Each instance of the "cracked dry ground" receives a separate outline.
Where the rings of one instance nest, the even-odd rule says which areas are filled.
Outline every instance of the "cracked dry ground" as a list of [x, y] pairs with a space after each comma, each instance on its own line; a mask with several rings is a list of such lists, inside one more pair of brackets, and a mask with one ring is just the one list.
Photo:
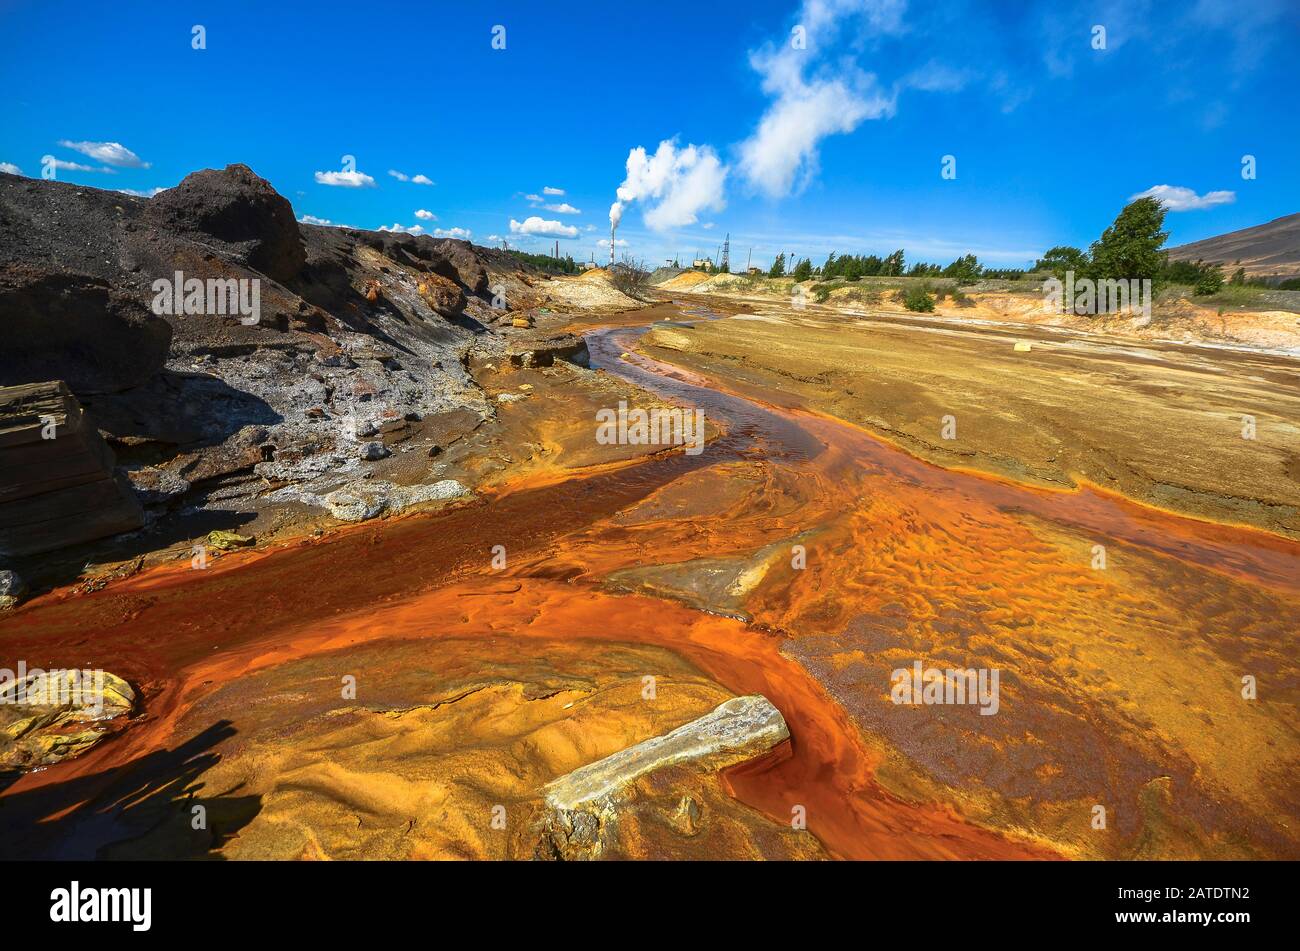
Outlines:
[[[1127, 344], [1093, 340], [1054, 368], [1048, 341], [1025, 361], [1002, 331], [900, 328], [875, 340], [899, 380], [873, 390], [871, 360], [781, 317], [655, 329], [616, 328], [589, 335], [593, 362], [657, 394], [701, 406], [722, 433], [701, 456], [660, 455], [567, 477], [533, 471], [472, 506], [343, 531], [320, 541], [238, 559], [203, 573], [156, 569], [88, 597], [47, 599], [4, 625], [5, 640], [48, 664], [103, 664], [142, 688], [140, 720], [81, 758], [19, 779], [0, 798], [8, 846], [25, 854], [212, 855], [227, 857], [532, 857], [541, 786], [556, 776], [700, 716], [731, 694], [762, 693], [785, 715], [793, 739], [783, 755], [714, 775], [668, 770], [639, 782], [608, 855], [634, 857], [1297, 857], [1295, 636], [1300, 615], [1300, 548], [1293, 537], [1294, 502], [1273, 467], [1294, 458], [1296, 393], [1289, 363], [1170, 348], [1126, 382], [1080, 366], [1127, 362]], [[935, 667], [997, 667], [1001, 672], [1000, 711], [890, 703], [889, 672], [918, 660]], [[955, 413], [970, 441], [942, 469], [871, 435], [937, 429], [939, 409]], [[1253, 393], [1260, 445], [1223, 450], [1209, 430], [1224, 400], [1238, 406]], [[1078, 446], [1104, 446], [1127, 474], [1107, 491]], [[1180, 407], [1177, 455], [1165, 430], [1170, 400]], [[1190, 495], [1151, 497], [1177, 471]], [[199, 833], [189, 823], [192, 805], [205, 805], [211, 822]], [[340, 700], [340, 679], [357, 677], [357, 701]], [[1242, 675], [1258, 678], [1259, 699], [1241, 697]], [[504, 571], [489, 567], [493, 544], [510, 553]], [[591, 426], [588, 419], [555, 420], [554, 433]], [[1095, 804], [1107, 806], [1108, 829], [1091, 828]], [[791, 546], [805, 546], [807, 568], [791, 567]], [[790, 828], [793, 807], [806, 811], [807, 832]], [[1107, 548], [1107, 569], [1092, 568], [1096, 544]], [[655, 700], [642, 696], [643, 676], [657, 677]], [[679, 805], [689, 795], [697, 811], [685, 822]]]

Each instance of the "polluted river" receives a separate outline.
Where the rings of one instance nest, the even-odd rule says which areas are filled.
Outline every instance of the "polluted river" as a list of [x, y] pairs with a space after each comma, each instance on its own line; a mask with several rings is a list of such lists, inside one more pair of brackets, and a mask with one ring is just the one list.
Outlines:
[[[1300, 545], [1261, 531], [1180, 517], [1088, 486], [1060, 492], [925, 463], [864, 430], [746, 381], [708, 378], [637, 351], [646, 324], [588, 331], [591, 365], [672, 403], [702, 410], [712, 438], [698, 456], [674, 450], [560, 479], [526, 476], [447, 512], [367, 523], [278, 548], [224, 557], [203, 572], [164, 565], [82, 597], [54, 591], [6, 626], [6, 652], [49, 667], [106, 668], [137, 687], [137, 714], [83, 756], [11, 779], [0, 795], [0, 816], [13, 854], [72, 857], [529, 858], [540, 855], [540, 788], [558, 775], [689, 722], [731, 696], [761, 694], [785, 717], [791, 740], [772, 754], [704, 778], [679, 770], [641, 788], [611, 854], [634, 857], [1007, 858], [1295, 856], [1297, 833], [1270, 817], [1294, 812], [1293, 730], [1239, 696], [1242, 674], [1292, 686], [1297, 608]], [[896, 703], [893, 673], [915, 667], [997, 671], [995, 704]], [[706, 308], [677, 303], [676, 321], [712, 320]]]

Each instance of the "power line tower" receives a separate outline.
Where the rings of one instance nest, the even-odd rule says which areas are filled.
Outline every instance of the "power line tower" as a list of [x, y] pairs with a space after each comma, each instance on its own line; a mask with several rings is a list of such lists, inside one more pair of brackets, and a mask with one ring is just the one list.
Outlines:
[[722, 249], [720, 268], [723, 272], [729, 272], [729, 232], [725, 237]]

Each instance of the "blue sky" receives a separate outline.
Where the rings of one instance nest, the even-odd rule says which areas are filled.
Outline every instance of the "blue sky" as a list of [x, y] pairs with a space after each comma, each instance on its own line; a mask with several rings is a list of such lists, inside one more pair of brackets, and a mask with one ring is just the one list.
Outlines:
[[[947, 261], [969, 250], [990, 263], [1021, 266], [1052, 244], [1087, 245], [1134, 194], [1168, 185], [1170, 244], [1187, 242], [1300, 211], [1300, 124], [1294, 119], [1294, 55], [1300, 44], [1299, 6], [1286, 0], [1001, 4], [888, 0], [753, 0], [692, 5], [516, 2], [342, 3], [180, 2], [86, 3], [0, 1], [0, 166], [36, 177], [47, 154], [60, 162], [59, 180], [143, 192], [173, 185], [193, 169], [245, 162], [291, 200], [297, 214], [362, 228], [402, 225], [542, 251], [555, 239], [576, 258], [608, 259], [609, 207], [625, 189], [618, 248], [652, 261], [712, 252], [730, 231], [733, 265], [768, 262], [781, 249], [822, 260], [828, 250], [886, 253], [902, 246], [909, 260]], [[192, 49], [193, 26], [205, 27], [207, 49]], [[1255, 156], [1256, 178], [1241, 177], [1244, 155]], [[956, 178], [941, 177], [943, 156], [955, 157]], [[492, 48], [497, 25], [505, 27], [505, 49]], [[1097, 26], [1105, 27], [1105, 49], [1094, 49]], [[355, 157], [355, 175], [344, 175], [344, 155]]]

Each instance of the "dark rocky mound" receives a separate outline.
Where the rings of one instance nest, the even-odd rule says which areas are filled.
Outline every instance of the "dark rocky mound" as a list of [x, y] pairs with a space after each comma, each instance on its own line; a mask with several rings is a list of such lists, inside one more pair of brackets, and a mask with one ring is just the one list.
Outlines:
[[0, 359], [0, 386], [63, 379], [74, 391], [91, 394], [121, 391], [142, 383], [164, 365], [172, 335], [169, 323], [151, 313], [136, 295], [111, 286], [105, 279], [91, 276], [42, 272], [27, 268], [0, 270], [0, 318], [9, 341], [7, 357]]
[[172, 232], [213, 248], [223, 257], [258, 271], [281, 283], [289, 283], [299, 274], [306, 262], [306, 253], [292, 207], [269, 183], [243, 164], [233, 164], [223, 170], [207, 169], [190, 174], [178, 186], [160, 193], [148, 202], [143, 217], [145, 225]]
[[[389, 464], [406, 479], [444, 482], [430, 452], [392, 452], [375, 441], [429, 439], [438, 451], [475, 432], [495, 414], [495, 405], [469, 372], [472, 354], [503, 367], [509, 358], [532, 365], [581, 356], [581, 341], [530, 340], [516, 355], [520, 323], [512, 313], [540, 304], [527, 267], [507, 253], [454, 240], [299, 224], [288, 201], [242, 164], [190, 174], [180, 185], [147, 200], [97, 188], [0, 174], [0, 387], [64, 380], [116, 455], [115, 485], [125, 476], [146, 508], [146, 531], [155, 533], [194, 512], [243, 521], [261, 511], [332, 510], [334, 492], [376, 484], [374, 466]], [[196, 287], [194, 307], [168, 308], [178, 271]], [[43, 499], [61, 490], [47, 466], [21, 484]], [[494, 307], [490, 292], [500, 286], [509, 308]], [[222, 286], [238, 290], [238, 314]], [[19, 466], [10, 452], [0, 465]]]

